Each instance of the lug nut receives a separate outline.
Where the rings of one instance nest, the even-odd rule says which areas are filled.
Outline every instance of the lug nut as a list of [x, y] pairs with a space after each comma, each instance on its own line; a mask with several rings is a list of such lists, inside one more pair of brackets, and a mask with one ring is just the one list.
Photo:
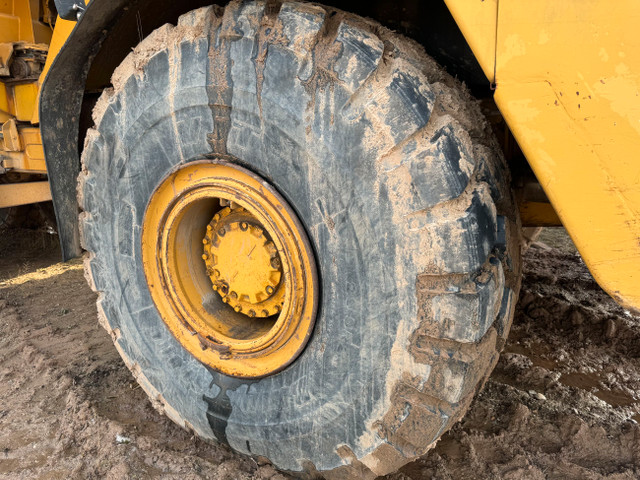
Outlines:
[[208, 245], [209, 241], [207, 237], [205, 237], [204, 239], [203, 237], [202, 243], [206, 245], [207, 243]]
[[265, 309], [265, 310], [262, 311], [263, 316], [267, 317], [271, 315], [270, 314], [269, 311]]
[[202, 255], [202, 259], [206, 261], [207, 259], [208, 261], [209, 255], [205, 253], [205, 254]]
[[238, 306], [234, 307], [234, 311], [238, 313], [240, 313], [242, 311], [242, 307], [240, 305], [236, 305]]
[[254, 317], [256, 316], [256, 312], [253, 310], [249, 310], [248, 315], [249, 313], [249, 316], [253, 318]]
[[271, 265], [273, 269], [279, 270], [281, 267], [281, 263], [279, 258], [277, 257], [275, 257], [271, 259]]
[[272, 295], [274, 292], [274, 288], [271, 286], [267, 286], [266, 289], [266, 293], [270, 295]]
[[218, 231], [218, 235], [222, 237], [223, 236], [226, 234], [226, 230], [223, 228], [222, 228]]

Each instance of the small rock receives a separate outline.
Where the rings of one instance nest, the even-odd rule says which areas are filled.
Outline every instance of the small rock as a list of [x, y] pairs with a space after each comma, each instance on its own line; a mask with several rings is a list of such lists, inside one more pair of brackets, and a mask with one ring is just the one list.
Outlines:
[[609, 339], [613, 338], [616, 334], [617, 327], [615, 322], [613, 319], [609, 319], [608, 321], [607, 319], [605, 334], [608, 339]]
[[528, 393], [533, 397], [539, 400], [543, 401], [547, 399], [545, 395], [539, 392], [533, 391], [535, 390], [530, 390]]
[[131, 443], [131, 439], [128, 437], [118, 434], [117, 434], [115, 439], [117, 444], [127, 444]]

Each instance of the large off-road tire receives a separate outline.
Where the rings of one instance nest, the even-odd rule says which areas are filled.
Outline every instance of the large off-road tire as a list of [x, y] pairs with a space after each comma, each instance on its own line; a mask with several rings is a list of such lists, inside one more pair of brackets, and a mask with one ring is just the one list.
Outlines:
[[[492, 369], [509, 330], [519, 286], [519, 223], [502, 157], [477, 106], [464, 87], [441, 70], [417, 45], [371, 22], [345, 13], [308, 3], [233, 2], [224, 9], [209, 6], [183, 15], [176, 26], [164, 26], [145, 39], [113, 74], [113, 88], [105, 91], [94, 112], [95, 127], [87, 133], [79, 185], [82, 240], [87, 253], [86, 269], [89, 283], [99, 294], [98, 315], [130, 369], [160, 411], [203, 438], [224, 442], [240, 453], [268, 457], [278, 468], [294, 472], [319, 470], [331, 478], [368, 477], [389, 473], [424, 452], [463, 414]], [[204, 155], [220, 155], [260, 175], [276, 188], [297, 212], [315, 252], [321, 289], [320, 304], [313, 332], [305, 350], [284, 371], [256, 380], [228, 377], [197, 361], [171, 334], [151, 299], [141, 260], [141, 227], [150, 195], [170, 170]]]

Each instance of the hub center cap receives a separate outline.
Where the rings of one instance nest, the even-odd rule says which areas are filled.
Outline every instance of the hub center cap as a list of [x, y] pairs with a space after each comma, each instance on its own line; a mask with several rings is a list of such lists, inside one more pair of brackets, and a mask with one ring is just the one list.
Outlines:
[[259, 224], [258, 220], [245, 209], [237, 205], [224, 208], [214, 215], [206, 230], [206, 234], [203, 240], [204, 248], [203, 258], [207, 266], [207, 272], [213, 284], [213, 288], [235, 311], [251, 317], [267, 317], [280, 313], [284, 299], [284, 289], [281, 282], [282, 276], [281, 262], [276, 247], [266, 231]]

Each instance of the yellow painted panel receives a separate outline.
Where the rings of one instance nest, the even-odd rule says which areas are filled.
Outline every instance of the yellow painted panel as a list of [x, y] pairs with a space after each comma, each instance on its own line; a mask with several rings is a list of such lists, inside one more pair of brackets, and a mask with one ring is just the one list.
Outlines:
[[14, 15], [19, 18], [19, 37], [15, 40], [34, 43], [35, 39], [33, 31], [31, 6], [31, 2], [28, 0], [14, 0]]
[[13, 0], [0, 0], [0, 14], [11, 15], [13, 11]]
[[640, 3], [635, 0], [621, 0], [614, 2], [577, 0], [522, 2], [514, 0], [500, 0], [496, 66], [496, 102], [535, 173], [593, 275], [603, 288], [626, 307], [640, 310], [640, 36]]
[[551, 202], [594, 277], [604, 289], [626, 307], [636, 309], [640, 308], [640, 163], [634, 158], [640, 150], [640, 137], [621, 139], [631, 149], [619, 159], [600, 155], [589, 136], [558, 101], [558, 95], [547, 82], [499, 86], [495, 98], [498, 105]]
[[[589, 0], [540, 0], [525, 2], [518, 0], [498, 0], [497, 36], [493, 33], [487, 16], [482, 16], [482, 0], [445, 0], [489, 79], [494, 79], [489, 59], [495, 59], [496, 102], [531, 166], [585, 261], [599, 284], [626, 307], [640, 310], [640, 4], [637, 0]], [[489, 38], [495, 39], [495, 56], [488, 54]]]
[[13, 16], [0, 13], [0, 43], [7, 43], [16, 41], [19, 37], [19, 19]]
[[[0, 123], [2, 123], [8, 119], [9, 109], [9, 104], [8, 93], [5, 84], [2, 82], [0, 82]], [[2, 120], [3, 111], [7, 117], [5, 120]]]
[[444, 0], [488, 79], [493, 82], [494, 78], [496, 31], [498, 0]]
[[498, 81], [511, 82], [538, 80], [571, 80], [580, 83], [585, 81], [632, 76], [637, 77], [639, 71], [633, 69], [640, 64], [640, 37], [638, 29], [640, 22], [640, 4], [637, 0], [595, 1], [573, 0], [538, 0], [534, 2], [523, 2], [519, 0], [500, 0], [497, 61]]
[[38, 87], [36, 83], [30, 83], [26, 84], [19, 84], [14, 86], [13, 89], [15, 112], [17, 120], [22, 121], [30, 121], [33, 115], [33, 112], [36, 105], [38, 91]]

